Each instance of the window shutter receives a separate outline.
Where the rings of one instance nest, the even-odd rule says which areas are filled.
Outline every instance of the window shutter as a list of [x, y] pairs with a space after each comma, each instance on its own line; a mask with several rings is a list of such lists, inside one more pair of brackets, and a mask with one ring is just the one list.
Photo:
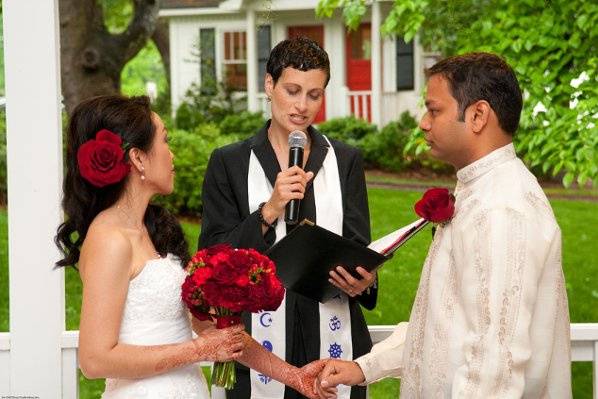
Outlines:
[[396, 74], [397, 90], [414, 90], [414, 51], [413, 40], [407, 44], [403, 38], [396, 37]]
[[215, 46], [215, 28], [202, 29], [200, 31], [200, 79], [202, 91], [207, 92], [214, 92], [217, 86], [216, 73]]
[[271, 51], [271, 27], [268, 25], [263, 25], [258, 28], [257, 36], [258, 42], [258, 91], [263, 92], [264, 90], [264, 79], [266, 71], [266, 66], [270, 51]]

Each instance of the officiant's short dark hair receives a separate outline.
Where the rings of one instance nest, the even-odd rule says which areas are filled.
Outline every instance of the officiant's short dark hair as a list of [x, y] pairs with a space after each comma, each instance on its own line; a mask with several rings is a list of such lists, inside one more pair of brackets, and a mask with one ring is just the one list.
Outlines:
[[328, 55], [314, 40], [304, 36], [300, 36], [281, 41], [271, 50], [266, 67], [266, 72], [271, 75], [275, 84], [281, 76], [282, 72], [285, 68], [290, 67], [303, 71], [307, 71], [315, 69], [319, 69], [326, 73], [325, 87], [330, 79], [330, 67]]
[[486, 100], [497, 115], [500, 127], [506, 132], [513, 135], [518, 128], [522, 106], [522, 93], [513, 69], [499, 56], [489, 53], [478, 52], [449, 57], [438, 62], [426, 71], [426, 76], [440, 75], [447, 79], [452, 95], [456, 100], [459, 106], [459, 118], [463, 122], [466, 108], [477, 101]]

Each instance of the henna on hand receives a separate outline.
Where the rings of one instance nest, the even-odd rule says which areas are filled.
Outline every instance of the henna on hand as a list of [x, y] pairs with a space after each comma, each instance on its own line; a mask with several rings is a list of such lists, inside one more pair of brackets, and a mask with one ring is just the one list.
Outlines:
[[222, 362], [236, 359], [241, 355], [245, 346], [245, 342], [242, 325], [238, 325], [221, 329], [210, 328], [205, 330], [199, 334], [198, 338], [193, 341], [195, 348], [195, 353], [199, 360]]
[[267, 350], [250, 336], [246, 334], [246, 345], [242, 355], [238, 360], [241, 363], [286, 385], [296, 390], [306, 397], [316, 399], [317, 395], [314, 389], [314, 382], [316, 377], [324, 367], [326, 361], [316, 361], [309, 364], [300, 369], [289, 364], [272, 353]]

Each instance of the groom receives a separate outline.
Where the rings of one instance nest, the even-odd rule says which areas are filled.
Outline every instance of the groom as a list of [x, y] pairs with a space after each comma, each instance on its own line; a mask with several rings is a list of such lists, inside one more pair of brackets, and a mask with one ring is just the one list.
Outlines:
[[409, 323], [400, 323], [390, 337], [374, 346], [371, 352], [353, 361], [330, 360], [320, 375], [319, 394], [327, 398], [324, 389], [340, 384], [367, 384], [388, 376], [401, 377], [401, 398], [571, 398], [569, 317], [565, 285], [561, 264], [561, 233], [545, 195], [534, 177], [515, 154], [512, 139], [518, 126], [522, 104], [522, 94], [513, 70], [498, 56], [485, 53], [473, 53], [444, 59], [427, 71], [426, 113], [420, 123], [433, 156], [453, 165], [457, 170], [455, 214], [452, 220], [437, 229], [423, 268]]

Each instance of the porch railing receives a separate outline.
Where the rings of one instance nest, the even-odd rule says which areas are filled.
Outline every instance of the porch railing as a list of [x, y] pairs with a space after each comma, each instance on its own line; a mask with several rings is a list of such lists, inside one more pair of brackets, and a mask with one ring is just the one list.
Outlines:
[[367, 121], [371, 121], [371, 91], [347, 91], [347, 115], [354, 115], [355, 117], [363, 119]]
[[[572, 323], [571, 328], [572, 360], [579, 362], [593, 362], [592, 376], [593, 386], [593, 398], [598, 399], [598, 323]], [[78, 398], [78, 365], [77, 361], [78, 331], [65, 331], [62, 336], [61, 348], [62, 352], [62, 398], [67, 399]], [[0, 394], [9, 394], [10, 340], [10, 333], [0, 333]], [[394, 329], [394, 325], [373, 325], [368, 327], [374, 343], [381, 341], [390, 335]]]

